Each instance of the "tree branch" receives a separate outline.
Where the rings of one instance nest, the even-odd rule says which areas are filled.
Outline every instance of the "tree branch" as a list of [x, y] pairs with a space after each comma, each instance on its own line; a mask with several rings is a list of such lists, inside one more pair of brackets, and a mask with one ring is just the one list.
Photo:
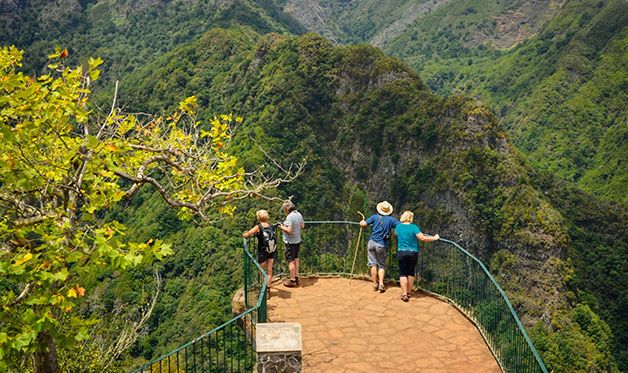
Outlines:
[[32, 225], [46, 220], [51, 219], [58, 217], [58, 214], [54, 213], [44, 213], [44, 214], [28, 218], [14, 220], [14, 227], [22, 227]]
[[190, 209], [202, 216], [204, 216], [203, 212], [194, 204], [170, 198], [165, 187], [164, 187], [155, 179], [151, 177], [147, 177], [143, 176], [139, 177], [135, 177], [126, 173], [119, 171], [113, 171], [116, 175], [124, 179], [131, 181], [136, 184], [152, 184], [158, 191], [166, 202], [173, 207], [185, 207]]
[[18, 304], [27, 296], [31, 289], [32, 289], [33, 285], [32, 283], [28, 283], [17, 298], [9, 305], [9, 307], [13, 307]]

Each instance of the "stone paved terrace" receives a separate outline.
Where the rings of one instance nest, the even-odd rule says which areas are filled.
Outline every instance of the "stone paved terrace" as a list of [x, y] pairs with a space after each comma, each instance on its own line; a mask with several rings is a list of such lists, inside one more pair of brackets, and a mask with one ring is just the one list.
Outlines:
[[401, 300], [399, 287], [388, 287], [385, 293], [373, 292], [371, 283], [366, 280], [337, 278], [302, 278], [298, 288], [287, 288], [277, 281], [273, 283], [268, 304], [268, 322], [299, 322], [302, 326], [303, 358], [303, 372], [502, 372], [476, 327], [456, 309], [447, 303], [417, 291], [407, 304]]

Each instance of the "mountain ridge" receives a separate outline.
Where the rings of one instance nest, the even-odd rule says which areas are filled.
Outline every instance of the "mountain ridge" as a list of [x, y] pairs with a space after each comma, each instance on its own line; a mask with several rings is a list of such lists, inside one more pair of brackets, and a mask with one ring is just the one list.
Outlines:
[[[237, 112], [247, 118], [236, 143], [243, 160], [250, 168], [260, 161], [251, 151], [255, 143], [264, 144], [271, 156], [287, 162], [307, 157], [309, 165], [301, 181], [281, 189], [283, 194], [294, 196], [302, 211], [312, 213], [319, 219], [341, 219], [354, 211], [342, 201], [350, 201], [355, 192], [365, 195], [367, 205], [385, 198], [401, 209], [412, 209], [428, 231], [436, 231], [459, 241], [489, 264], [535, 337], [551, 343], [563, 343], [567, 332], [583, 344], [570, 347], [548, 363], [559, 371], [565, 369], [566, 354], [576, 354], [571, 364], [584, 368], [591, 361], [612, 369], [613, 363], [590, 356], [609, 356], [610, 330], [599, 337], [608, 342], [597, 344], [573, 322], [574, 310], [595, 315], [587, 305], [579, 304], [572, 279], [574, 270], [569, 254], [573, 244], [567, 221], [533, 180], [534, 174], [516, 149], [508, 143], [507, 136], [489, 109], [477, 100], [462, 97], [440, 98], [432, 94], [413, 70], [369, 46], [334, 47], [331, 42], [312, 34], [294, 38], [278, 35], [242, 37], [247, 31], [213, 30], [198, 42], [173, 51], [178, 60], [164, 56], [160, 63], [147, 67], [122, 86], [124, 101], [133, 110], [151, 110], [146, 95], [160, 96], [151, 86], [157, 77], [167, 77], [162, 86], [182, 97], [195, 91], [204, 108], [201, 118], [211, 111]], [[244, 52], [239, 58], [218, 61], [204, 52], [208, 46], [221, 55], [223, 47], [236, 40], [240, 47], [226, 47]], [[184, 64], [183, 58], [196, 61], [186, 80], [178, 82], [168, 70]], [[550, 321], [562, 324], [563, 332], [552, 331], [544, 325]], [[212, 84], [190, 85], [200, 78]], [[588, 351], [599, 349], [596, 353], [577, 353], [578, 348]]]

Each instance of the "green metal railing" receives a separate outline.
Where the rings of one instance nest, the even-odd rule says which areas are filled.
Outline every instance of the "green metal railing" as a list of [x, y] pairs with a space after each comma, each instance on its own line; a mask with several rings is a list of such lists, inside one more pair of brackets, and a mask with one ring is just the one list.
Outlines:
[[[474, 322], [503, 370], [507, 372], [548, 372], [533, 345], [507, 296], [481, 261], [453, 241], [442, 239], [432, 243], [420, 245], [416, 285], [447, 300]], [[245, 312], [194, 340], [136, 370], [136, 372], [207, 372], [252, 371], [255, 361], [253, 336], [255, 323], [267, 321], [266, 274], [249, 251], [249, 241], [244, 240], [244, 298]], [[342, 221], [306, 221], [300, 253], [300, 276], [324, 276], [369, 277], [366, 247], [370, 229], [361, 232], [357, 223]], [[388, 247], [387, 277], [394, 280], [398, 278], [395, 237]], [[287, 267], [283, 257], [283, 248], [281, 242], [274, 265], [274, 274], [285, 274]]]
[[[503, 370], [507, 372], [548, 372], [543, 362], [525, 330], [506, 294], [481, 261], [453, 241], [442, 239], [432, 243], [420, 243], [419, 258], [417, 265], [416, 285], [427, 291], [444, 298], [455, 306], [475, 324]], [[366, 248], [370, 229], [366, 229], [360, 234], [357, 222], [337, 221], [307, 221], [300, 253], [300, 274], [308, 276], [338, 276], [369, 277]], [[397, 260], [396, 239], [393, 235], [388, 249], [386, 277], [391, 280], [397, 280], [399, 275]], [[279, 254], [274, 265], [274, 274], [285, 274], [287, 266]]]
[[256, 323], [267, 321], [267, 300], [266, 296], [267, 276], [248, 249], [246, 240], [244, 240], [243, 261], [244, 293], [244, 312], [234, 318], [181, 346], [175, 350], [144, 365], [133, 372], [141, 373], [157, 373], [184, 372], [188, 373], [205, 372], [211, 373], [218, 372], [231, 372], [252, 371], [255, 365], [256, 359], [254, 348], [254, 328]]

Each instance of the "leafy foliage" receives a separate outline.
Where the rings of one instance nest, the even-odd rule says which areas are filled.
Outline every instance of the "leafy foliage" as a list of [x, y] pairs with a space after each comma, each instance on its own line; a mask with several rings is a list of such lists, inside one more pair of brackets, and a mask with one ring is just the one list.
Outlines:
[[[174, 91], [187, 93], [192, 83], [201, 78], [213, 84], [199, 87], [199, 102], [216, 103], [222, 110], [243, 113], [247, 119], [235, 141], [243, 162], [256, 165], [265, 161], [251, 153], [256, 144], [263, 146], [271, 156], [289, 161], [307, 156], [309, 161], [302, 179], [281, 189], [284, 194], [293, 195], [305, 217], [343, 219], [354, 216], [353, 197], [363, 195], [360, 209], [384, 198], [393, 202], [396, 209], [414, 209], [423, 228], [456, 238], [488, 261], [499, 253], [507, 253], [512, 260], [495, 262], [494, 269], [529, 326], [541, 321], [546, 315], [569, 310], [579, 295], [570, 295], [572, 283], [564, 279], [574, 272], [571, 262], [564, 259], [571, 245], [567, 222], [534, 181], [536, 176], [512, 147], [489, 109], [480, 102], [462, 97], [443, 99], [432, 95], [415, 73], [406, 66], [368, 46], [338, 47], [311, 33], [295, 39], [277, 36], [251, 37], [248, 29], [211, 30], [196, 42], [173, 51], [180, 59], [175, 63], [167, 56], [133, 76], [123, 87], [128, 105], [135, 110], [143, 110], [146, 103], [159, 105], [148, 97]], [[170, 76], [167, 71], [177, 66], [193, 66], [186, 81], [167, 80], [162, 91], [155, 90], [156, 76]], [[586, 330], [577, 330], [583, 340], [593, 340]], [[215, 59], [226, 50], [235, 51], [226, 59]], [[611, 358], [603, 354], [605, 367], [612, 367]], [[602, 344], [607, 351], [611, 338], [609, 333]], [[596, 355], [597, 344], [587, 344]]]
[[[168, 205], [177, 208], [181, 218], [233, 215], [234, 201], [261, 193], [289, 179], [273, 179], [259, 171], [246, 172], [227, 151], [234, 125], [241, 122], [241, 118], [227, 115], [212, 118], [206, 131], [194, 117], [198, 101], [193, 97], [183, 100], [175, 113], [165, 118], [152, 118], [145, 122], [132, 115], [121, 114], [115, 108], [102, 120], [90, 121], [90, 111], [87, 106], [90, 81], [98, 77], [101, 60], [90, 60], [86, 72], [80, 67], [73, 69], [63, 66], [68, 50], [59, 50], [51, 55], [50, 73], [34, 79], [18, 71], [23, 53], [13, 47], [0, 50], [0, 132], [2, 140], [0, 147], [0, 209], [2, 216], [0, 223], [0, 272], [2, 276], [0, 355], [3, 369], [21, 366], [25, 355], [35, 352], [37, 368], [38, 357], [46, 351], [54, 351], [55, 342], [63, 347], [89, 338], [87, 327], [95, 323], [96, 317], [84, 318], [75, 310], [90, 289], [85, 283], [101, 272], [122, 271], [172, 254], [171, 244], [148, 237], [144, 242], [127, 239], [125, 225], [114, 219], [107, 219], [107, 212], [124, 198], [130, 198], [145, 185], [151, 185]], [[57, 361], [46, 361], [42, 365], [55, 366]]]

